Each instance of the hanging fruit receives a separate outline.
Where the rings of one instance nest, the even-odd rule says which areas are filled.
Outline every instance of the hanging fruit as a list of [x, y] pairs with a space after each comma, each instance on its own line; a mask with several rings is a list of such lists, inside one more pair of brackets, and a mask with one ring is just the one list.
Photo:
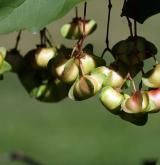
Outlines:
[[95, 31], [97, 27], [97, 23], [93, 20], [92, 19], [90, 20], [85, 20], [85, 22], [84, 21], [83, 19], [79, 17], [74, 17], [76, 18], [73, 18], [71, 22], [62, 26], [60, 31], [62, 36], [67, 39], [74, 39], [72, 40], [80, 39], [82, 37], [83, 33], [83, 29], [84, 23], [85, 23], [85, 35], [87, 36], [91, 34]]

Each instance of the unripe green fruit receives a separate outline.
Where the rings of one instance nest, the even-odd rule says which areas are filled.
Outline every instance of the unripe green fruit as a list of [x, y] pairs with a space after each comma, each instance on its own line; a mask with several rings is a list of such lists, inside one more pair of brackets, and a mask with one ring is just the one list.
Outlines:
[[142, 80], [144, 84], [145, 85], [151, 88], [160, 88], [160, 64], [158, 64], [154, 67], [155, 68], [146, 73], [142, 79]]
[[[67, 24], [63, 25], [60, 31], [61, 31], [61, 35], [65, 38], [70, 39], [80, 39], [82, 37], [83, 33], [83, 20], [80, 18], [73, 18], [72, 22]], [[93, 20], [87, 20], [85, 23], [85, 35], [88, 35], [92, 33], [96, 30], [97, 26], [96, 22]]]
[[3, 64], [4, 59], [2, 54], [0, 52], [0, 68]]
[[6, 48], [2, 47], [0, 47], [0, 77], [1, 81], [3, 78], [3, 74], [6, 72], [12, 71], [11, 70], [11, 66], [7, 61], [6, 62], [4, 58], [6, 57]]
[[56, 56], [57, 49], [55, 48], [37, 47], [39, 48], [31, 50], [24, 56], [24, 60], [27, 66], [28, 64], [28, 67], [32, 67], [33, 69], [40, 70], [46, 70], [47, 68], [47, 66], [50, 60]]
[[110, 86], [114, 88], [121, 88], [125, 82], [126, 80], [121, 74], [113, 70], [111, 70], [111, 71], [106, 79], [104, 84], [107, 86]]
[[35, 53], [35, 62], [38, 67], [42, 68], [46, 68], [49, 61], [50, 60], [56, 56], [56, 49], [54, 48], [38, 48]]
[[[97, 28], [97, 24], [95, 20], [86, 20], [85, 25], [85, 35], [89, 35], [93, 33], [96, 29]], [[82, 35], [83, 33], [83, 20], [81, 20], [80, 29]]]
[[65, 38], [70, 39], [74, 39], [72, 40], [76, 39], [79, 39], [81, 36], [82, 35], [79, 27], [78, 23], [77, 23], [71, 22], [73, 23], [70, 23], [63, 25], [60, 31], [62, 36]]
[[106, 80], [110, 73], [111, 72], [110, 69], [105, 66], [102, 66], [98, 67], [94, 69], [93, 70], [91, 73], [91, 75], [97, 75], [98, 74], [103, 76], [103, 86], [105, 86]]
[[159, 88], [157, 89], [156, 89], [148, 91], [149, 103], [149, 105], [148, 112], [159, 112], [160, 110], [160, 88]]
[[146, 112], [149, 104], [149, 100], [148, 96], [146, 92], [137, 91], [131, 96], [128, 97], [130, 98], [126, 98], [123, 103], [122, 106], [123, 111], [125, 111], [127, 113], [142, 113]]
[[79, 74], [79, 69], [77, 65], [75, 63], [74, 59], [70, 59], [70, 61], [69, 59], [65, 65], [62, 75], [59, 77], [61, 81], [65, 82], [66, 83], [71, 84], [75, 81]]
[[53, 59], [51, 64], [52, 66], [52, 71], [53, 75], [58, 76], [56, 77], [60, 77], [63, 73], [65, 65], [69, 59], [64, 56], [66, 55], [61, 54], [59, 55], [58, 55]]
[[52, 62], [51, 66], [52, 68], [52, 72], [54, 76], [58, 77], [61, 81], [66, 83], [71, 84], [75, 81], [79, 74], [79, 69], [76, 63], [75, 62], [74, 58], [72, 58], [68, 59], [64, 54], [59, 54], [61, 55], [57, 55]]
[[[125, 75], [124, 77], [125, 73], [122, 75], [123, 74], [119, 73], [119, 71], [115, 71], [114, 69], [110, 69], [104, 66], [100, 66], [100, 67], [94, 69], [91, 73], [91, 74], [95, 74], [95, 73], [104, 75], [105, 77], [103, 84], [105, 86], [110, 86], [114, 88], [121, 88], [125, 82], [126, 80]], [[118, 69], [116, 68], [115, 68], [116, 70]]]
[[95, 68], [102, 65], [105, 65], [105, 61], [99, 57], [85, 53], [83, 53], [81, 57], [79, 58], [81, 59], [76, 58], [78, 59], [75, 59], [75, 63], [79, 66], [80, 66], [81, 69], [83, 74], [88, 74]]
[[111, 71], [108, 67], [104, 66], [99, 66], [101, 67], [98, 67], [94, 69], [93, 70], [91, 73], [92, 74], [102, 74], [107, 77]]
[[5, 57], [7, 52], [6, 48], [2, 47], [0, 47], [0, 67], [2, 67], [3, 63]]
[[6, 55], [7, 51], [8, 50], [4, 47], [0, 47], [0, 53], [2, 54], [3, 58], [4, 59]]
[[113, 113], [115, 113], [119, 112], [121, 108], [121, 104], [124, 99], [123, 95], [121, 94], [117, 91], [111, 87], [107, 86], [108, 87], [104, 87], [102, 90], [102, 91], [100, 95], [100, 99], [103, 105], [109, 110]]

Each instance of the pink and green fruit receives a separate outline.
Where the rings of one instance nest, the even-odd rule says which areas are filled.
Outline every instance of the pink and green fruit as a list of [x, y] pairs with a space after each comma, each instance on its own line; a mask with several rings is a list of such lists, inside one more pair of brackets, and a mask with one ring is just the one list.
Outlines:
[[155, 89], [148, 91], [149, 103], [148, 113], [149, 112], [159, 112], [160, 110], [160, 88], [156, 89]]
[[126, 96], [126, 97], [122, 105], [122, 108], [124, 112], [129, 113], [137, 114], [140, 113], [145, 113], [147, 110], [149, 103], [149, 98], [146, 92], [141, 91], [137, 91], [135, 92], [134, 92], [132, 96]]
[[85, 75], [76, 80], [76, 81], [72, 86], [69, 93], [69, 97], [73, 100], [75, 100], [79, 101], [87, 99], [97, 94], [98, 91], [102, 88], [103, 80], [104, 79], [103, 75], [97, 74], [93, 75]]

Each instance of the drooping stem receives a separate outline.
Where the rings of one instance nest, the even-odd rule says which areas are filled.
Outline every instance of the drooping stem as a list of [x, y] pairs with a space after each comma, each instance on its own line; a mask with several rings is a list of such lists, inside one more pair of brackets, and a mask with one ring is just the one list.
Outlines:
[[78, 49], [81, 53], [82, 50], [82, 47], [85, 39], [86, 37], [86, 27], [85, 29], [86, 25], [85, 27], [86, 23], [86, 18], [87, 6], [87, 2], [85, 2], [84, 5], [84, 10], [83, 23], [83, 32], [82, 36], [78, 42], [77, 41]]
[[46, 36], [49, 36], [47, 37], [51, 44], [54, 45], [55, 45], [53, 38], [49, 30], [46, 28]]
[[[127, 20], [130, 33], [130, 36], [133, 37], [132, 23], [127, 15], [126, 18]], [[127, 0], [124, 0], [123, 8], [126, 4], [127, 2]], [[122, 8], [122, 10], [123, 10], [123, 9]]]
[[84, 3], [84, 7], [83, 20], [83, 31], [82, 38], [80, 40], [80, 47], [82, 50], [82, 46], [84, 41], [86, 37], [86, 20], [87, 6], [87, 2]]
[[[49, 46], [52, 47], [53, 47], [53, 45], [51, 41], [50, 40], [51, 36], [47, 28], [43, 28], [40, 32], [40, 45], [42, 46], [46, 46], [46, 44], [47, 42]], [[47, 36], [48, 33], [49, 37]], [[47, 31], [47, 34], [46, 33]]]
[[20, 30], [18, 34], [16, 39], [15, 50], [17, 50], [19, 45], [20, 40], [21, 38], [22, 30]]
[[108, 15], [107, 28], [106, 41], [106, 45], [108, 49], [109, 47], [109, 36], [110, 24], [111, 10], [112, 7], [111, 0], [109, 0], [108, 3], [109, 3], [108, 6]]
[[109, 39], [110, 25], [111, 13], [112, 5], [111, 0], [108, 0], [108, 13], [107, 26], [106, 37], [105, 44], [106, 42], [106, 47], [103, 52], [101, 56], [103, 59], [104, 54], [108, 51], [111, 52], [111, 50], [109, 44]]
[[85, 27], [86, 23], [86, 18], [87, 6], [87, 2], [85, 2], [84, 5], [84, 11], [83, 24], [83, 37], [86, 37], [86, 27], [85, 29], [86, 25]]
[[78, 18], [78, 7], [76, 5], [75, 10], [75, 18]]
[[129, 18], [130, 17], [126, 16], [127, 20], [130, 33], [130, 36], [133, 37], [133, 36], [132, 23]]
[[45, 40], [46, 42], [45, 34], [46, 28], [42, 28], [44, 29], [40, 30], [40, 44], [41, 46], [45, 46]]
[[137, 22], [138, 21], [134, 20], [134, 32], [135, 38], [137, 35]]

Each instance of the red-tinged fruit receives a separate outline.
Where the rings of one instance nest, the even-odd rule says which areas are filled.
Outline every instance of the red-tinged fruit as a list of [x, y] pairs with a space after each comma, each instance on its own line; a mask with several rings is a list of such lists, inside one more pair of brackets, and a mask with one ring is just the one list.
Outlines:
[[129, 97], [125, 99], [122, 105], [122, 108], [124, 112], [129, 113], [137, 114], [138, 113], [145, 113], [147, 110], [149, 104], [149, 100], [148, 96], [146, 92], [139, 91], [135, 91], [137, 92], [134, 92], [132, 96], [127, 96]]

